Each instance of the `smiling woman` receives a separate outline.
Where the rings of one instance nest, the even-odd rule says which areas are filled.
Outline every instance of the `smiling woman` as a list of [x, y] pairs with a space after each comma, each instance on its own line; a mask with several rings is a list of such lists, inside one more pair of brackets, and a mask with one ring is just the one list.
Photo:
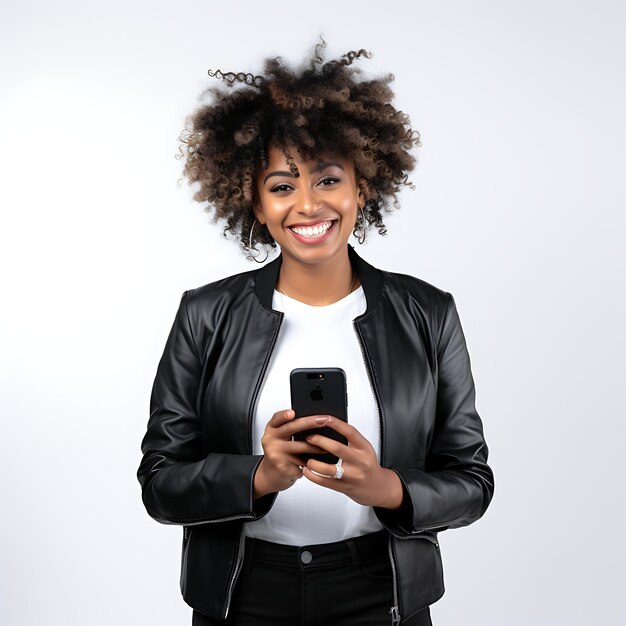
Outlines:
[[287, 171], [295, 177], [300, 171], [293, 157], [307, 161], [317, 161], [322, 157], [343, 163], [349, 161], [354, 169], [354, 176], [362, 197], [362, 210], [354, 226], [362, 240], [369, 226], [377, 228], [380, 234], [386, 233], [382, 215], [393, 206], [398, 207], [396, 195], [403, 187], [412, 185], [407, 177], [417, 161], [409, 150], [420, 145], [419, 133], [411, 128], [408, 116], [393, 106], [392, 74], [373, 79], [361, 79], [353, 62], [371, 55], [365, 50], [351, 51], [339, 59], [323, 62], [324, 41], [315, 47], [312, 59], [298, 68], [291, 67], [280, 57], [265, 59], [263, 75], [208, 70], [210, 75], [222, 80], [226, 86], [207, 89], [213, 100], [199, 107], [189, 118], [181, 137], [180, 157], [185, 159], [184, 172], [190, 183], [199, 183], [194, 199], [206, 204], [206, 211], [225, 223], [225, 231], [238, 237], [244, 250], [258, 256], [257, 243], [269, 248], [276, 247], [276, 242], [266, 226], [256, 227], [253, 207], [257, 198], [259, 174], [268, 175], [268, 158], [272, 147], [286, 155], [271, 171]]
[[[361, 243], [370, 226], [385, 234], [382, 218], [416, 162], [409, 150], [420, 142], [407, 117], [392, 106], [391, 78], [358, 81], [352, 62], [369, 54], [364, 49], [324, 63], [319, 44], [308, 68], [292, 70], [279, 58], [266, 60], [264, 75], [213, 72], [230, 87], [210, 90], [215, 100], [194, 112], [183, 140], [186, 176], [200, 186], [196, 195], [254, 259], [263, 248], [281, 247], [279, 256], [262, 267], [185, 291], [157, 369], [150, 401], [150, 414], [138, 475], [147, 512], [159, 522], [183, 526], [181, 592], [193, 611], [194, 626], [328, 624], [335, 626], [432, 625], [429, 606], [444, 594], [443, 571], [437, 533], [478, 521], [490, 504], [494, 487], [463, 331], [452, 295], [416, 277], [377, 269], [362, 259], [348, 243], [354, 233]], [[329, 368], [346, 376], [345, 404], [334, 414], [295, 415], [289, 381], [291, 371], [311, 367], [314, 379]], [[339, 440], [324, 435], [320, 428], [336, 430]], [[323, 463], [318, 455], [327, 453], [337, 464]], [[313, 430], [304, 440], [297, 434]]]
[[289, 157], [278, 148], [271, 146], [268, 152], [269, 161], [267, 169], [260, 172], [257, 178], [257, 199], [253, 209], [258, 221], [266, 227], [275, 242], [280, 245], [283, 258], [282, 267], [277, 288], [303, 302], [315, 305], [331, 304], [346, 294], [346, 288], [350, 285], [358, 287], [348, 258], [346, 245], [356, 223], [358, 210], [362, 210], [365, 204], [365, 195], [357, 186], [354, 167], [349, 160], [336, 157], [321, 160], [305, 161], [292, 156], [295, 172], [280, 170]]

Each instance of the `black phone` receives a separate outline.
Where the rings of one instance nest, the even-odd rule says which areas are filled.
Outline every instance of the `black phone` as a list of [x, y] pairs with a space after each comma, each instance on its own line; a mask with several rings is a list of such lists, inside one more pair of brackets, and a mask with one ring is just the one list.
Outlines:
[[[291, 371], [290, 378], [291, 402], [297, 418], [313, 415], [331, 415], [347, 423], [348, 419], [347, 408], [348, 404], [346, 375], [344, 370], [340, 368], [298, 368]], [[326, 426], [299, 432], [293, 436], [293, 440], [304, 440], [307, 435], [317, 433], [335, 440], [347, 445], [347, 439], [332, 428]], [[311, 453], [304, 453], [300, 455], [305, 461], [311, 458], [334, 465], [339, 459], [332, 453], [317, 454]]]

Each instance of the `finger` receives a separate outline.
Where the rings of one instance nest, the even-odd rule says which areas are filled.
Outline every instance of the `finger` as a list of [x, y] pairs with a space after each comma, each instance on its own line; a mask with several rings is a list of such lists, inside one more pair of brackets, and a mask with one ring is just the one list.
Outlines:
[[[297, 455], [285, 454], [281, 456], [280, 461], [272, 464], [277, 472], [287, 475], [298, 475], [298, 470], [301, 471], [302, 467], [306, 465], [306, 461]], [[295, 471], [294, 467], [299, 469]]]
[[312, 482], [335, 491], [341, 492], [345, 492], [345, 483], [342, 485], [342, 481], [324, 476], [320, 476], [312, 471], [309, 467], [305, 466], [303, 468], [303, 476]]
[[290, 441], [286, 442], [287, 446], [287, 450], [292, 454], [313, 453], [324, 453], [325, 450], [317, 446], [311, 444], [305, 441]]
[[294, 419], [295, 417], [295, 412], [291, 409], [288, 409], [275, 412], [268, 422], [268, 426], [273, 428], [277, 428]]
[[320, 428], [329, 424], [332, 419], [332, 416], [318, 415], [308, 416], [294, 419], [288, 424], [284, 424], [282, 430], [290, 436], [296, 433], [304, 430]]
[[336, 472], [337, 468], [335, 464], [331, 464], [325, 463], [315, 459], [309, 459], [306, 464], [306, 467], [310, 470], [324, 477], [332, 478]]
[[310, 444], [322, 448], [325, 452], [329, 452], [338, 457], [345, 458], [352, 458], [355, 453], [355, 449], [335, 440], [320, 434], [311, 434], [306, 437], [306, 441]]
[[334, 429], [336, 431], [345, 437], [353, 447], [361, 447], [370, 443], [360, 432], [357, 428], [335, 417], [330, 416], [330, 420], [324, 425]]

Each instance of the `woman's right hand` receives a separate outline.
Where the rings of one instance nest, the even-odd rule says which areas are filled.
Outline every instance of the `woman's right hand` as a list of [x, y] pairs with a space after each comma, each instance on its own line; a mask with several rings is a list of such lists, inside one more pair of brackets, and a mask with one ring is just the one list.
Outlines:
[[325, 453], [326, 451], [305, 441], [292, 441], [291, 437], [297, 432], [314, 428], [321, 428], [325, 423], [319, 415], [295, 419], [295, 412], [291, 409], [277, 411], [267, 423], [261, 442], [264, 452], [264, 456], [254, 475], [254, 499], [270, 493], [282, 491], [287, 489], [303, 476], [301, 467], [305, 466], [306, 462], [297, 455], [305, 453]]

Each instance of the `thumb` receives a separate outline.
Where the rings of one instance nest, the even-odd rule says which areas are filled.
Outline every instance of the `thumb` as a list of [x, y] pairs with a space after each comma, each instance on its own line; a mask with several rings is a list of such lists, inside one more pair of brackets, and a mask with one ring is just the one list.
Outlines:
[[270, 420], [269, 423], [270, 426], [276, 428], [287, 422], [291, 420], [295, 417], [295, 412], [291, 409], [285, 409], [287, 410], [282, 410], [275, 413]]

